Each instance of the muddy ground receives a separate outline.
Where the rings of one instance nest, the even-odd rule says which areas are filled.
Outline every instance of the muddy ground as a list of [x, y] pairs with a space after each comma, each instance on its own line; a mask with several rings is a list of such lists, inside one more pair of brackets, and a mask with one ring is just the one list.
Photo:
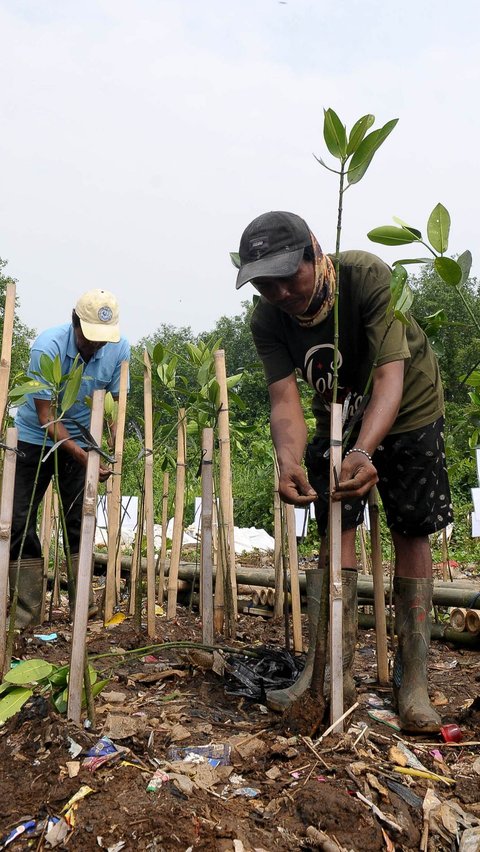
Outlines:
[[[196, 850], [281, 850], [316, 849], [373, 852], [377, 850], [453, 850], [480, 826], [480, 652], [432, 642], [429, 673], [430, 693], [444, 723], [459, 723], [464, 738], [460, 744], [447, 745], [439, 734], [414, 738], [370, 717], [369, 712], [391, 709], [389, 689], [379, 689], [375, 682], [375, 634], [360, 629], [354, 668], [360, 705], [347, 721], [345, 734], [330, 735], [312, 748], [311, 740], [286, 729], [282, 718], [266, 709], [263, 699], [227, 694], [242, 684], [223, 669], [224, 654], [177, 647], [155, 648], [136, 654], [123, 653], [149, 645], [144, 632], [137, 633], [130, 619], [104, 630], [102, 621], [89, 622], [88, 649], [93, 665], [110, 682], [96, 699], [95, 728], [77, 727], [56, 712], [46, 697], [35, 697], [0, 729], [0, 839], [25, 820], [36, 820], [34, 830], [7, 845], [10, 850], [53, 848], [47, 837], [61, 850]], [[17, 641], [16, 654], [18, 658], [39, 657], [59, 665], [69, 663], [71, 628], [65, 607], [55, 611], [53, 623], [42, 626], [41, 633], [58, 632], [53, 643], [35, 638], [32, 629]], [[269, 617], [241, 615], [236, 640], [227, 644], [237, 649], [284, 648], [284, 626]], [[199, 615], [179, 605], [176, 621], [156, 617], [157, 643], [202, 642]], [[104, 734], [125, 750], [93, 771], [84, 765], [85, 754]], [[207, 762], [180, 761], [177, 749], [214, 744], [228, 765], [214, 767]], [[58, 842], [46, 833], [45, 818], [62, 815], [73, 796], [86, 785], [91, 791], [67, 813], [69, 826], [62, 819]], [[396, 751], [404, 742], [435, 779], [395, 771], [406, 759]], [[146, 789], [156, 769], [164, 773], [158, 790]], [[425, 820], [424, 807], [425, 803], [433, 802], [429, 820]], [[241, 658], [232, 656], [229, 665], [237, 665]], [[304, 615], [304, 637], [307, 642], [307, 627]]]

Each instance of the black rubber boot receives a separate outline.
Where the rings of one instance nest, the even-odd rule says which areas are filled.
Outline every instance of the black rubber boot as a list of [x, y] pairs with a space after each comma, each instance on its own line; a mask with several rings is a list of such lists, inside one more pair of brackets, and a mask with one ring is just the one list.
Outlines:
[[[321, 569], [311, 569], [306, 572], [307, 596], [307, 609], [309, 624], [309, 645], [305, 666], [298, 679], [291, 686], [281, 690], [272, 690], [267, 693], [267, 706], [274, 711], [283, 712], [309, 689], [311, 681], [315, 656], [320, 599], [325, 571]], [[357, 610], [357, 571], [353, 569], [342, 569], [343, 623], [343, 680], [344, 706], [346, 710], [356, 701], [356, 691], [352, 673], [356, 643], [358, 615]], [[329, 666], [327, 666], [325, 677], [325, 693], [328, 698], [330, 675]]]
[[43, 571], [44, 567], [43, 558], [23, 558], [20, 562], [17, 575], [17, 561], [10, 561], [9, 566], [9, 576], [10, 598], [12, 601], [18, 576], [18, 593], [15, 620], [15, 628], [21, 630], [30, 625], [34, 626], [40, 623], [43, 588]]
[[[72, 570], [74, 579], [74, 584], [72, 584], [68, 576], [68, 591], [70, 611], [71, 617], [73, 618], [75, 606], [76, 589], [78, 577], [79, 558], [79, 554], [73, 554], [71, 557]], [[92, 576], [91, 574], [89, 590], [89, 597], [88, 618], [94, 618], [98, 612], [98, 606], [96, 605], [92, 583]], [[93, 572], [93, 557], [92, 559], [92, 574]]]
[[431, 631], [430, 613], [432, 605], [433, 579], [394, 578], [395, 627], [398, 639], [398, 648], [395, 656], [393, 676], [393, 690], [402, 729], [407, 732], [416, 733], [438, 732], [442, 723], [440, 717], [432, 707], [428, 696], [427, 673], [427, 662]]

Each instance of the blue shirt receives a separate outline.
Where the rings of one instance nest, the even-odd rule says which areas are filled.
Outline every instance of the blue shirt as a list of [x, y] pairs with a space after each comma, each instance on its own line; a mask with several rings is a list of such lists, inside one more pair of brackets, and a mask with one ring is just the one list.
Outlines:
[[[85, 365], [76, 345], [73, 325], [69, 323], [43, 331], [34, 342], [31, 350], [28, 374], [31, 378], [39, 378], [32, 373], [40, 373], [40, 356], [45, 353], [53, 359], [58, 353], [62, 367], [62, 375], [69, 373], [77, 356], [79, 356], [78, 365], [83, 365], [83, 375], [77, 399], [73, 406], [66, 412], [65, 416], [74, 418], [89, 430], [91, 410], [85, 401], [85, 397], [91, 398], [95, 389], [104, 389], [114, 395], [118, 394], [120, 382], [120, 369], [122, 361], [128, 361], [130, 353], [129, 344], [123, 336], [118, 343], [107, 343], [94, 354]], [[51, 399], [50, 390], [41, 390], [27, 396], [26, 402], [18, 408], [15, 420], [19, 440], [38, 445], [43, 444], [45, 433], [39, 422], [34, 399]], [[66, 422], [65, 426], [72, 437], [81, 445], [86, 445], [74, 423]], [[47, 446], [51, 446], [53, 442], [47, 438]]]

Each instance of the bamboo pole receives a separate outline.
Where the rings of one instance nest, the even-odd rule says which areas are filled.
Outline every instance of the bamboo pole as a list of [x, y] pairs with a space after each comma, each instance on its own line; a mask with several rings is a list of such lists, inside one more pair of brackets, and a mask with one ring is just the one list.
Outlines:
[[480, 634], [480, 610], [468, 609], [466, 613], [465, 622], [466, 629], [471, 633], [475, 635]]
[[[68, 694], [67, 717], [79, 725], [81, 718], [82, 684], [84, 676], [86, 653], [86, 641], [89, 599], [92, 571], [92, 555], [94, 543], [100, 455], [96, 452], [90, 452], [88, 455], [83, 503], [83, 509], [74, 617]], [[95, 390], [93, 394], [90, 431], [97, 444], [101, 444], [104, 408], [105, 390]]]
[[119, 582], [120, 577], [118, 572], [118, 585], [117, 581], [117, 566], [120, 547], [122, 496], [122, 472], [124, 439], [129, 363], [125, 361], [121, 363], [118, 402], [118, 411], [116, 424], [114, 453], [115, 459], [114, 476], [111, 477], [111, 489], [108, 502], [107, 515], [108, 526], [107, 535], [107, 546], [108, 558], [105, 589], [104, 618], [104, 624], [113, 616], [114, 608], [118, 600]]
[[40, 619], [40, 623], [44, 622], [46, 615], [46, 599], [50, 554], [50, 550], [52, 534], [52, 522], [53, 482], [50, 482], [43, 499], [43, 503], [41, 527], [41, 532], [40, 536], [42, 544], [43, 562], [43, 574], [42, 601]]
[[449, 617], [449, 621], [452, 628], [461, 632], [465, 630], [467, 608], [455, 607], [450, 610]]
[[212, 529], [213, 507], [213, 428], [204, 428], [202, 436], [202, 505], [201, 528], [201, 549], [202, 571], [201, 591], [202, 609], [202, 643], [212, 646], [214, 639], [213, 616], [213, 567], [212, 558], [213, 548]]
[[274, 458], [274, 558], [275, 580], [275, 595], [274, 614], [275, 618], [281, 618], [283, 614], [284, 604], [283, 569], [282, 525], [281, 513], [282, 511], [281, 501], [279, 493], [279, 478], [277, 458], [275, 453]]
[[163, 478], [162, 503], [161, 532], [161, 545], [159, 561], [158, 597], [158, 604], [163, 607], [164, 595], [164, 589], [167, 543], [168, 509], [169, 475], [169, 471], [164, 471]]
[[295, 653], [301, 653], [303, 649], [301, 622], [301, 609], [299, 579], [298, 564], [298, 557], [296, 537], [295, 514], [293, 505], [286, 504], [285, 509], [288, 545], [288, 559], [290, 571], [291, 608], [292, 616], [293, 648]]
[[223, 632], [224, 624], [225, 590], [225, 574], [223, 561], [221, 557], [221, 543], [219, 542], [218, 525], [218, 513], [217, 509], [218, 503], [217, 495], [214, 482], [213, 521], [213, 560], [215, 568], [214, 612], [214, 628], [219, 633]]
[[145, 516], [147, 559], [147, 635], [151, 638], [155, 636], [155, 563], [154, 540], [154, 507], [153, 484], [153, 425], [152, 392], [151, 360], [146, 349], [144, 355], [144, 412], [145, 434], [145, 474], [144, 478], [145, 500]]
[[[333, 501], [330, 497], [329, 516], [330, 531], [329, 546], [330, 610], [330, 651], [331, 695], [330, 712], [331, 722], [336, 732], [343, 732], [343, 622], [342, 577], [341, 571], [342, 565], [341, 543], [342, 535], [342, 510], [340, 501]], [[335, 489], [336, 479], [340, 471], [342, 462], [342, 406], [338, 403], [332, 403], [331, 410], [330, 473], [330, 493]]]
[[9, 281], [6, 286], [1, 353], [0, 368], [0, 431], [3, 431], [3, 424], [8, 398], [8, 391], [11, 362], [11, 353], [13, 334], [15, 304], [16, 292], [16, 286], [14, 282]]
[[52, 593], [51, 601], [51, 605], [59, 606], [61, 601], [60, 595], [59, 544], [60, 527], [59, 504], [59, 498], [57, 492], [53, 491], [52, 511], [54, 535], [54, 552], [53, 557], [54, 573]]
[[174, 619], [176, 614], [177, 596], [177, 583], [183, 535], [184, 500], [186, 465], [186, 424], [185, 409], [181, 408], [178, 413], [177, 446], [177, 456], [175, 502], [173, 531], [168, 588], [167, 619]]
[[134, 615], [136, 608], [137, 586], [137, 579], [138, 575], [144, 524], [143, 505], [143, 499], [139, 498], [137, 508], [137, 522], [136, 531], [131, 562], [130, 583], [129, 614]]
[[223, 349], [219, 349], [214, 353], [215, 373], [219, 388], [218, 432], [219, 450], [220, 495], [220, 526], [221, 538], [226, 559], [225, 574], [227, 578], [226, 615], [229, 637], [234, 638], [236, 631], [236, 620], [238, 615], [234, 537], [234, 521], [231, 464], [230, 434], [229, 419], [229, 406], [225, 359], [225, 353]]
[[6, 654], [7, 622], [7, 593], [10, 553], [10, 544], [16, 462], [17, 432], [16, 428], [12, 427], [6, 430], [6, 445], [8, 449], [4, 450], [3, 459], [3, 470], [0, 503], [0, 680], [2, 680], [7, 667]]
[[375, 620], [378, 625], [376, 629], [377, 675], [379, 684], [384, 685], [389, 684], [386, 622], [381, 545], [379, 509], [379, 497], [377, 489], [374, 485], [369, 494], [368, 501], [370, 521], [370, 530], [374, 600], [374, 608]]

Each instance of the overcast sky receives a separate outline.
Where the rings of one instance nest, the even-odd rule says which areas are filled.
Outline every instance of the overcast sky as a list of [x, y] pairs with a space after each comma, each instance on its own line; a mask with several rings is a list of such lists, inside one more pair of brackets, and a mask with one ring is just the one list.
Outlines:
[[38, 330], [67, 320], [80, 293], [95, 286], [112, 290], [120, 300], [122, 332], [134, 343], [163, 324], [190, 325], [195, 332], [210, 330], [219, 316], [240, 313], [242, 299], [251, 298], [251, 284], [235, 292], [235, 272], [228, 258], [248, 221], [266, 210], [292, 210], [305, 218], [325, 250], [334, 250], [337, 180], [315, 162], [312, 152], [324, 157], [323, 108], [333, 107], [348, 127], [365, 112], [374, 113], [378, 127], [396, 116], [400, 121], [361, 182], [346, 192], [342, 247], [373, 250], [390, 262], [406, 250], [374, 246], [365, 236], [372, 227], [391, 223], [394, 214], [425, 230], [428, 214], [440, 200], [452, 215], [451, 252], [473, 251], [475, 275], [479, 275], [478, 152], [480, 140], [479, 0], [404, 0], [400, 4], [381, 0], [47, 0], [0, 0], [0, 257], [8, 261], [7, 273], [18, 279], [19, 318]]

